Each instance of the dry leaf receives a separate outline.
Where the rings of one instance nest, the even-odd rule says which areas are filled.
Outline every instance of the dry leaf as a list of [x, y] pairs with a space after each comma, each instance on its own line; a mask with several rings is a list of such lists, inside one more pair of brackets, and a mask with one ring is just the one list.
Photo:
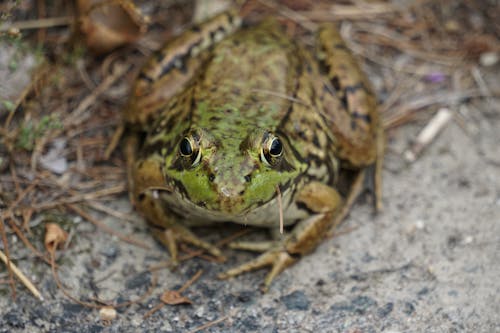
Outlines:
[[127, 0], [104, 1], [100, 0], [78, 0], [78, 8], [80, 15], [80, 28], [86, 39], [87, 47], [97, 54], [104, 54], [122, 45], [136, 41], [147, 29], [147, 18], [145, 18], [131, 1]]
[[64, 245], [69, 235], [55, 223], [48, 223], [44, 226], [46, 227], [45, 239], [44, 243], [47, 251], [52, 253], [59, 247]]
[[184, 296], [183, 296], [177, 291], [167, 290], [169, 291], [164, 292], [160, 298], [162, 302], [169, 305], [186, 304], [192, 304], [193, 302], [188, 298]]

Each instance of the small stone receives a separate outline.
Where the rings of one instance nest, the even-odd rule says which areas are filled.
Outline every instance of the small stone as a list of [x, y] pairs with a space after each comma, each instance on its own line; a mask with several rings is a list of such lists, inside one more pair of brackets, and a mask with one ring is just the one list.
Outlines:
[[422, 296], [428, 294], [429, 292], [429, 288], [425, 287], [421, 289], [417, 294], [418, 296]]
[[359, 296], [354, 299], [353, 299], [351, 303], [356, 312], [360, 314], [364, 314], [368, 308], [369, 308], [376, 305], [377, 303], [375, 300], [367, 296]]
[[405, 314], [410, 315], [415, 311], [415, 308], [413, 304], [409, 302], [405, 302], [402, 310]]
[[25, 327], [25, 320], [24, 320], [22, 315], [16, 311], [12, 311], [8, 313], [3, 315], [3, 318], [7, 324], [9, 326], [13, 328], [19, 328], [24, 329]]
[[117, 313], [116, 309], [110, 306], [105, 306], [101, 308], [99, 312], [99, 316], [101, 321], [109, 322], [114, 320], [115, 318], [116, 320]]
[[288, 310], [302, 310], [300, 311], [308, 310], [310, 305], [310, 302], [307, 297], [303, 291], [295, 291], [287, 295], [281, 297], [280, 299], [284, 304]]
[[247, 303], [252, 301], [254, 297], [254, 292], [252, 291], [243, 291], [238, 295], [237, 296], [237, 300], [243, 303]]
[[498, 63], [499, 59], [499, 55], [495, 52], [485, 52], [480, 55], [479, 63], [480, 61], [481, 66], [488, 67], [494, 66], [494, 65]]
[[108, 246], [101, 250], [101, 254], [102, 254], [112, 261], [113, 260], [118, 256], [119, 252], [119, 248], [117, 246], [111, 245], [113, 246]]
[[382, 318], [387, 316], [390, 312], [391, 313], [394, 307], [394, 305], [392, 302], [388, 302], [383, 306], [379, 308], [378, 308], [377, 312], [378, 316]]

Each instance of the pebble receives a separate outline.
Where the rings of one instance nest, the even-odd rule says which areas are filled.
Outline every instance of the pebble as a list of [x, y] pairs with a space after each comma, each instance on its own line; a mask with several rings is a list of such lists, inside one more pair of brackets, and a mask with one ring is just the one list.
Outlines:
[[308, 310], [310, 305], [310, 301], [309, 300], [303, 291], [295, 291], [287, 295], [281, 297], [280, 299], [284, 304], [288, 310], [302, 310], [300, 311]]

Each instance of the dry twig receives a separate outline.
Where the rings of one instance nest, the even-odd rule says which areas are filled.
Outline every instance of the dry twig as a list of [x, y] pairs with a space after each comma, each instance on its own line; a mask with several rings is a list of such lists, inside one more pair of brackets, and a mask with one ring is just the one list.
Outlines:
[[41, 294], [31, 281], [19, 270], [15, 264], [10, 261], [10, 260], [4, 252], [0, 250], [0, 258], [7, 266], [9, 270], [9, 272], [12, 272], [25, 286], [35, 297], [42, 301], [44, 300], [43, 296]]

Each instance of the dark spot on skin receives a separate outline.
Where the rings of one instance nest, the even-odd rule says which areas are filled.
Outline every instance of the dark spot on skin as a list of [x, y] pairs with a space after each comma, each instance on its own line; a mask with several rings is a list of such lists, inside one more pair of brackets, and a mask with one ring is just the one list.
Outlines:
[[357, 84], [350, 86], [346, 86], [344, 89], [346, 93], [353, 93], [359, 90], [364, 89], [362, 83], [357, 83]]
[[245, 175], [244, 178], [246, 182], [250, 182], [251, 180], [251, 175], [249, 174], [247, 175]]
[[318, 148], [321, 148], [321, 146], [318, 138], [317, 135], [314, 135], [312, 139], [313, 144]]
[[143, 201], [146, 197], [144, 193], [140, 193], [137, 197], [139, 201]]
[[206, 203], [202, 201], [201, 201], [196, 204], [199, 206], [205, 208], [206, 207]]
[[239, 195], [244, 195], [245, 191], [246, 190], [243, 190], [239, 192]]
[[149, 83], [153, 83], [154, 80], [148, 76], [143, 72], [142, 71], [139, 75], [139, 79], [142, 80], [147, 81]]
[[221, 120], [221, 117], [217, 116], [211, 116], [210, 119], [211, 122], [217, 122]]
[[230, 114], [234, 111], [230, 109], [227, 109], [223, 111], [227, 114]]
[[337, 91], [341, 89], [339, 77], [338, 79], [338, 76], [333, 76], [335, 77], [332, 77], [330, 81], [332, 85]]
[[371, 116], [368, 114], [361, 114], [357, 112], [353, 112], [352, 115], [353, 118], [357, 119], [361, 119], [367, 123], [371, 123]]
[[357, 125], [354, 119], [352, 119], [351, 122], [351, 128], [352, 130], [356, 130], [357, 126]]
[[213, 182], [215, 178], [215, 175], [214, 174], [210, 174], [208, 177], [208, 180], [211, 182]]
[[159, 50], [153, 53], [153, 57], [159, 62], [161, 62], [164, 57], [163, 51], [162, 53], [161, 50]]
[[234, 19], [233, 15], [232, 15], [229, 13], [227, 13], [227, 18], [229, 23], [232, 25], [234, 21]]
[[215, 30], [211, 31], [210, 32], [210, 38], [213, 42], [215, 39], [215, 37], [219, 31], [220, 32], [224, 35], [226, 34], [226, 32], [223, 26], [220, 27]]
[[210, 31], [210, 39], [213, 41], [215, 37], [215, 35], [217, 31], [217, 30], [213, 31]]
[[190, 104], [191, 110], [195, 110], [197, 106], [197, 102], [195, 98], [193, 97], [195, 96], [192, 96], [191, 101], [191, 106]]
[[348, 110], [349, 108], [348, 103], [347, 96], [346, 94], [342, 94], [342, 96], [340, 96], [340, 100], [344, 109]]
[[197, 33], [201, 31], [200, 27], [195, 25], [195, 26], [192, 27], [191, 30], [192, 31]]

